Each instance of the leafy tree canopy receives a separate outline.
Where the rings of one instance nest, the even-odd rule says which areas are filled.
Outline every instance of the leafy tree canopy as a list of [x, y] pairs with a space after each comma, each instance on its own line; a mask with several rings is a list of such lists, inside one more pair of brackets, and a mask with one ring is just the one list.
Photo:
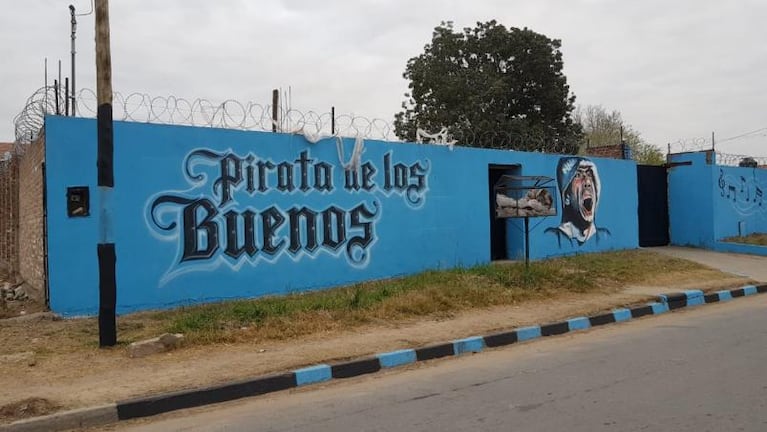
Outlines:
[[454, 31], [452, 22], [444, 22], [434, 29], [431, 43], [426, 45], [422, 54], [409, 60], [403, 75], [409, 82], [409, 91], [402, 105], [403, 110], [395, 115], [395, 131], [400, 138], [413, 141], [417, 138], [417, 129], [432, 133], [446, 128], [449, 135], [461, 145], [566, 153], [576, 153], [582, 140], [580, 125], [572, 119], [575, 97], [571, 94], [564, 74], [560, 41], [527, 29], [507, 28], [493, 20], [459, 32]]
[[581, 151], [588, 147], [595, 147], [620, 144], [622, 140], [631, 148], [634, 160], [641, 164], [652, 165], [660, 165], [665, 163], [665, 156], [659, 148], [645, 141], [633, 127], [623, 121], [621, 113], [616, 110], [609, 112], [600, 105], [589, 105], [585, 107], [579, 106], [576, 110], [574, 116], [577, 123], [581, 125], [584, 133]]

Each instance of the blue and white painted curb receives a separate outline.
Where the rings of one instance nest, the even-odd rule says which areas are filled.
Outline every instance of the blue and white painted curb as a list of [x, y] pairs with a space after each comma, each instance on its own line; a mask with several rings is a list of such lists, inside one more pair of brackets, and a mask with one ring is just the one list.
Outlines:
[[483, 336], [475, 336], [418, 348], [393, 351], [335, 364], [322, 364], [295, 370], [283, 374], [256, 378], [252, 380], [204, 389], [191, 390], [126, 401], [117, 403], [118, 416], [121, 420], [158, 414], [163, 412], [256, 395], [329, 381], [333, 379], [353, 377], [377, 372], [381, 370], [404, 366], [427, 360], [480, 352], [486, 349], [504, 346], [550, 336], [585, 330], [603, 325], [628, 321], [645, 316], [662, 314], [676, 309], [729, 300], [735, 298], [767, 292], [767, 284], [758, 286], [749, 286], [706, 294], [698, 289], [658, 296], [658, 301], [630, 308], [619, 308], [606, 313], [587, 317], [577, 317], [558, 322], [525, 327]]
[[[67, 428], [59, 427], [50, 418], [65, 416], [68, 420], [64, 424], [80, 421], [81, 427], [102, 425], [108, 422], [151, 416], [171, 411], [217, 403], [326, 382], [334, 379], [354, 377], [434, 359], [480, 352], [486, 349], [510, 345], [540, 338], [585, 330], [599, 326], [628, 321], [645, 316], [663, 314], [677, 309], [712, 303], [729, 301], [736, 298], [767, 292], [767, 284], [756, 286], [750, 285], [735, 289], [718, 291], [707, 294], [699, 290], [692, 290], [659, 296], [657, 301], [630, 308], [620, 308], [604, 313], [587, 317], [577, 317], [558, 322], [525, 327], [483, 336], [475, 336], [418, 348], [393, 351], [333, 364], [321, 364], [285, 372], [210, 387], [186, 390], [123, 401], [99, 409], [97, 420], [87, 421], [89, 413], [88, 409], [21, 421], [0, 426], [0, 432], [40, 430], [62, 430]], [[108, 407], [110, 413], [103, 412]], [[114, 408], [116, 415], [110, 414]]]

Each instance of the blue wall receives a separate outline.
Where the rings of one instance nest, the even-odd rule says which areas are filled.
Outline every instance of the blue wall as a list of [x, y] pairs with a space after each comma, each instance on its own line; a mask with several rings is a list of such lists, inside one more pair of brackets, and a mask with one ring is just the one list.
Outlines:
[[[345, 184], [346, 174], [332, 138], [312, 145], [299, 135], [115, 122], [114, 233], [117, 255], [118, 313], [225, 299], [288, 293], [414, 273], [424, 270], [487, 263], [490, 258], [488, 164], [521, 164], [521, 175], [544, 175], [557, 178], [559, 155], [366, 141], [357, 186]], [[98, 302], [97, 244], [99, 207], [96, 185], [96, 121], [50, 116], [46, 120], [50, 300], [53, 311], [69, 315], [97, 313]], [[599, 179], [594, 235], [582, 242], [555, 234], [562, 215], [531, 219], [531, 258], [637, 247], [637, 208], [636, 173], [634, 162], [593, 158]], [[66, 213], [66, 188], [73, 186], [89, 186], [91, 195], [91, 216], [70, 219]], [[355, 140], [345, 140], [343, 148], [347, 162]], [[306, 215], [316, 214], [312, 232], [307, 230]], [[509, 244], [511, 256], [518, 254], [518, 239]], [[247, 238], [253, 239], [252, 248], [240, 251]], [[218, 249], [210, 250], [218, 236]], [[227, 231], [227, 218], [233, 223]]]
[[672, 244], [678, 245], [702, 247], [711, 247], [714, 236], [714, 229], [712, 191], [712, 166], [708, 164], [705, 151], [694, 153], [684, 153], [671, 155], [669, 162], [672, 164], [668, 172], [668, 191], [670, 240]]
[[715, 166], [712, 174], [715, 179], [713, 193], [715, 229], [714, 236], [717, 240], [734, 236], [767, 232], [767, 204], [764, 200], [764, 194], [767, 189], [767, 170], [755, 168]]
[[767, 169], [720, 166], [715, 164], [715, 156], [709, 152], [696, 152], [671, 155], [671, 161], [674, 165], [669, 169], [669, 203], [671, 244], [701, 247], [724, 251], [765, 254], [764, 248], [733, 245], [720, 242], [724, 238], [760, 232], [767, 232], [767, 207], [763, 195], [767, 187]]

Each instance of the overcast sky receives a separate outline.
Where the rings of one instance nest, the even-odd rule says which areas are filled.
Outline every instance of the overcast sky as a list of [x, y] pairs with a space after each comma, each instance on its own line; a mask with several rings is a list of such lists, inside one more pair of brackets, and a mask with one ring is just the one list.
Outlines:
[[[624, 118], [650, 142], [657, 144], [710, 136], [713, 130], [719, 140], [766, 127], [762, 132], [721, 143], [720, 150], [767, 157], [767, 0], [408, 0], [281, 0], [111, 0], [110, 5], [114, 89], [123, 93], [144, 92], [158, 96], [174, 95], [191, 99], [203, 97], [217, 102], [232, 99], [270, 104], [271, 88], [292, 88], [292, 105], [297, 109], [327, 111], [332, 104], [340, 112], [390, 119], [400, 107], [408, 83], [401, 77], [408, 59], [421, 53], [434, 27], [444, 20], [453, 20], [457, 29], [493, 18], [507, 26], [526, 27], [562, 41], [566, 77], [579, 105], [598, 104], [621, 111]], [[0, 17], [0, 55], [4, 61], [1, 72], [0, 141], [13, 141], [13, 117], [22, 109], [27, 98], [44, 83], [44, 57], [49, 60], [49, 78], [55, 74], [57, 59], [61, 59], [66, 76], [70, 68], [69, 3], [73, 2], [79, 12], [88, 12], [89, 0], [28, 0], [8, 2]], [[79, 17], [78, 35], [77, 86], [95, 89], [94, 15]]]

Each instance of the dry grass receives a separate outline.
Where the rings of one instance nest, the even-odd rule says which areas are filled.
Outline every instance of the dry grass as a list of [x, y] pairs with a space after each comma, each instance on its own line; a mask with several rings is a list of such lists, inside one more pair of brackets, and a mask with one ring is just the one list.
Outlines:
[[[493, 264], [471, 268], [428, 272], [401, 278], [371, 282], [316, 292], [250, 300], [233, 301], [121, 316], [118, 320], [118, 334], [121, 345], [169, 332], [186, 334], [186, 344], [199, 345], [218, 343], [249, 343], [267, 340], [284, 340], [306, 335], [352, 328], [368, 324], [394, 323], [417, 319], [447, 318], [461, 311], [505, 305], [513, 305], [532, 300], [550, 299], [579, 293], [614, 292], [627, 285], [661, 286], [672, 283], [697, 282], [725, 279], [728, 275], [695, 263], [640, 250], [592, 254], [535, 262], [527, 270], [522, 263]], [[2, 329], [6, 343], [0, 346], [0, 354], [34, 349], [39, 357], [97, 347], [98, 331], [96, 319], [80, 319], [37, 323], [32, 326], [8, 326]]]
[[730, 237], [722, 240], [726, 242], [738, 243], [742, 243], [763, 246], [767, 246], [767, 233], [754, 233], [746, 236], [740, 236]]

